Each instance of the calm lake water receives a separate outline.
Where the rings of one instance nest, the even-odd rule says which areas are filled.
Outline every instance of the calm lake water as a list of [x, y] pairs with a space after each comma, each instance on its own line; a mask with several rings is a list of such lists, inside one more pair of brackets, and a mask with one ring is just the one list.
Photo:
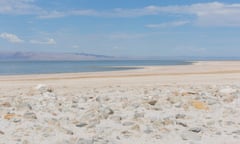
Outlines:
[[[61, 73], [66, 73], [87, 72], [92, 72], [109, 71], [126, 70], [131, 69], [135, 69], [134, 66], [153, 66], [174, 65], [184, 65], [191, 64], [191, 62], [182, 61], [166, 60], [116, 60], [112, 61], [0, 61], [0, 75], [12, 75], [33, 74], [40, 74]], [[129, 67], [124, 67], [127, 66]]]

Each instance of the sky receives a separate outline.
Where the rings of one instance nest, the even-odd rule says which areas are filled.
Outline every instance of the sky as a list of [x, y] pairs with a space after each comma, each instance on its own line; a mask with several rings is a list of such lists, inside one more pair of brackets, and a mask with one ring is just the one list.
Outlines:
[[99, 54], [113, 56], [147, 57], [170, 56], [192, 56], [215, 57], [240, 57], [240, 0], [221, 0], [217, 1], [203, 0], [106, 0], [9, 0], [0, 0], [0, 51], [16, 51], [39, 52], [55, 52], [86, 53]]

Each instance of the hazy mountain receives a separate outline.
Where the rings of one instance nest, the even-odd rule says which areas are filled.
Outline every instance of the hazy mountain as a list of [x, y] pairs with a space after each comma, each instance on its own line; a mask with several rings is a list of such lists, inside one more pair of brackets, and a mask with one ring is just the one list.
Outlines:
[[92, 54], [84, 53], [56, 53], [38, 52], [0, 52], [0, 60], [104, 60], [115, 59], [115, 57], [109, 56]]

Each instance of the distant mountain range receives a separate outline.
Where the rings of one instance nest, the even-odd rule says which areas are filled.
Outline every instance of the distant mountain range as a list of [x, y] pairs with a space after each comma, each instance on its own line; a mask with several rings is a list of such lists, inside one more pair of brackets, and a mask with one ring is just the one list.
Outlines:
[[39, 52], [0, 52], [0, 60], [106, 60], [115, 59], [115, 57], [111, 56], [100, 55], [84, 53], [57, 53]]

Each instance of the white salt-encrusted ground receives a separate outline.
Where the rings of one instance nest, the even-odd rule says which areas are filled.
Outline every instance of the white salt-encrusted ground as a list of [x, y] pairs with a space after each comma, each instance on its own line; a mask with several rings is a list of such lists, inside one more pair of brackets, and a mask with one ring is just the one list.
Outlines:
[[0, 144], [131, 144], [135, 143], [140, 144], [210, 144], [214, 143], [223, 144], [236, 144], [240, 143], [240, 88], [239, 73], [232, 73], [226, 72], [195, 74], [182, 74], [171, 76], [164, 75], [162, 76], [130, 76], [97, 78], [49, 79], [49, 75], [47, 79], [33, 79], [17, 80], [16, 77], [12, 78], [2, 78], [0, 92]]

